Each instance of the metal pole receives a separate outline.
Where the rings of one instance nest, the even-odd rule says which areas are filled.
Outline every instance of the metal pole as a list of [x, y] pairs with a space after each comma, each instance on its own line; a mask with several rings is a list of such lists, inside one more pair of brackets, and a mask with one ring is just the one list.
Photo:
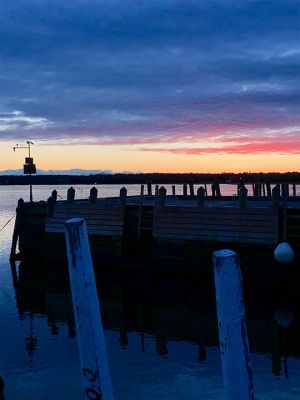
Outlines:
[[105, 341], [100, 312], [99, 303], [92, 262], [85, 220], [82, 218], [74, 218], [66, 221], [65, 229], [67, 250], [70, 279], [73, 303], [81, 367], [83, 379], [84, 400], [113, 400], [113, 396], [110, 373], [107, 359]]

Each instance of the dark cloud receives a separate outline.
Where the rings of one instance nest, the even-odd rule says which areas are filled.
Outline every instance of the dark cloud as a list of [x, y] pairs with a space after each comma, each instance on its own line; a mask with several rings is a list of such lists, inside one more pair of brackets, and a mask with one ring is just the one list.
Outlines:
[[253, 136], [261, 136], [264, 129], [281, 130], [284, 136], [289, 127], [300, 127], [300, 95], [299, 4], [297, 0], [243, 1], [175, 1], [103, 1], [75, 0], [71, 2], [27, 0], [3, 0], [0, 4], [0, 51], [1, 57], [0, 80], [0, 138], [51, 140], [81, 139], [87, 142], [106, 144], [172, 143], [178, 141], [196, 141], [200, 139], [251, 131]]

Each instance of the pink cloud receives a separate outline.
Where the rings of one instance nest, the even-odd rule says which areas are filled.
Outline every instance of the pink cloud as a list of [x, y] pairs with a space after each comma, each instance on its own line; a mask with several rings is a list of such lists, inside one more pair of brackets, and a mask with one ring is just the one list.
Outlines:
[[[282, 135], [284, 136], [271, 138], [265, 137], [255, 137], [252, 139], [249, 137], [242, 137], [218, 138], [213, 141], [220, 145], [216, 147], [186, 148], [143, 148], [142, 151], [147, 151], [167, 153], [186, 155], [217, 154], [267, 154], [271, 153], [284, 154], [300, 154], [300, 137], [293, 135]], [[232, 143], [231, 145], [227, 143]]]

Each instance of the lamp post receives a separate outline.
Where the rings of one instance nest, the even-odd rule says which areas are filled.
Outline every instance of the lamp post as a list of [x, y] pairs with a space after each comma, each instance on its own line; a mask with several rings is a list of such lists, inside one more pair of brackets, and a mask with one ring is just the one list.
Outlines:
[[29, 156], [25, 158], [25, 163], [23, 167], [24, 174], [28, 174], [29, 176], [29, 180], [30, 198], [30, 202], [34, 201], [33, 200], [32, 191], [32, 184], [31, 175], [36, 173], [36, 166], [33, 162], [33, 158], [31, 158], [31, 145], [33, 145], [33, 142], [29, 141], [27, 141], [27, 146], [19, 146], [17, 143], [13, 148], [14, 152], [17, 149], [28, 149], [29, 155]]

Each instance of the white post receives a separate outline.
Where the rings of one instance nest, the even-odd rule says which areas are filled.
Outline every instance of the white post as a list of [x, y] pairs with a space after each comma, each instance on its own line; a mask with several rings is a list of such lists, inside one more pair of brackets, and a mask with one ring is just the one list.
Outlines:
[[113, 400], [112, 388], [106, 352], [104, 336], [101, 318], [93, 268], [85, 220], [82, 218], [74, 218], [66, 221], [65, 229], [67, 250], [73, 304], [78, 342], [79, 354], [83, 378], [84, 400]]
[[241, 275], [238, 255], [233, 251], [225, 249], [213, 252], [213, 259], [217, 309], [219, 333], [220, 346], [224, 385], [230, 400], [254, 400], [252, 373], [249, 358], [249, 347], [244, 304]]

